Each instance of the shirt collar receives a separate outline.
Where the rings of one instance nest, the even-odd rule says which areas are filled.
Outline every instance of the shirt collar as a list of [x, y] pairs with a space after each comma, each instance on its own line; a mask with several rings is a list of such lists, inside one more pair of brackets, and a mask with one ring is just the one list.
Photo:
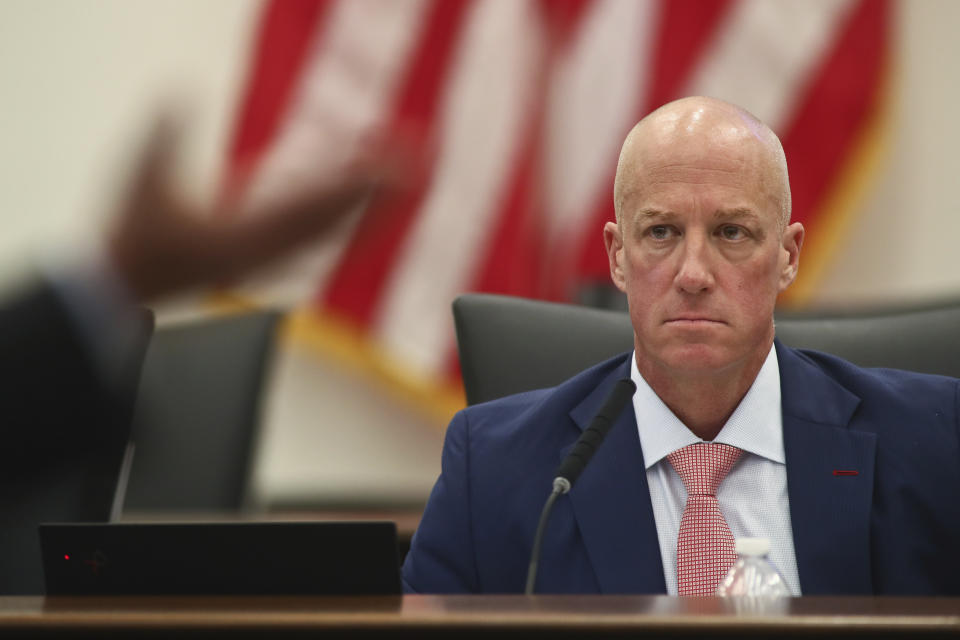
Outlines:
[[[714, 441], [730, 445], [781, 464], [785, 463], [782, 430], [781, 397], [779, 367], [775, 348], [771, 347], [770, 351], [751, 387], [725, 424]], [[631, 358], [631, 378], [637, 386], [633, 401], [645, 466], [648, 470], [674, 450], [702, 441], [682, 423], [656, 394], [639, 373], [634, 352]]]

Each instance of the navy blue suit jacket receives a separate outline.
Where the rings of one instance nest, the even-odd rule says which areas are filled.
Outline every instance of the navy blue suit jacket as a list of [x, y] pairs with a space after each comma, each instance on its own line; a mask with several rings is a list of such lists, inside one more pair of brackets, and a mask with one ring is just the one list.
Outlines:
[[[808, 594], [960, 594], [960, 380], [885, 369], [864, 369], [823, 353], [794, 350], [776, 342], [781, 379], [784, 444], [793, 535], [802, 593]], [[597, 411], [614, 383], [629, 374], [629, 353], [593, 367], [554, 388], [520, 394], [466, 409], [455, 416], [447, 431], [441, 470], [402, 570], [405, 590], [425, 593], [486, 592], [522, 592], [534, 531], [558, 465]], [[628, 405], [571, 492], [557, 501], [543, 545], [537, 591], [545, 593], [665, 593], [665, 586], [658, 540], [633, 409]], [[834, 471], [857, 471], [856, 475], [836, 475]]]

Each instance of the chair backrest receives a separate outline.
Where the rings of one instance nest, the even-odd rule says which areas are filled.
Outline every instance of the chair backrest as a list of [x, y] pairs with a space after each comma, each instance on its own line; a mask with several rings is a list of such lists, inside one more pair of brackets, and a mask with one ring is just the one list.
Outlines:
[[262, 390], [280, 314], [271, 310], [210, 318], [158, 329], [148, 350], [134, 417], [133, 440], [134, 450], [126, 491], [123, 513], [165, 511], [233, 511], [242, 507], [250, 473], [251, 457], [260, 416]]
[[[574, 374], [615, 354], [631, 349], [633, 344], [632, 327], [627, 313], [488, 294], [464, 294], [454, 301], [453, 310], [461, 367], [468, 404], [475, 404], [514, 393], [556, 385]], [[825, 351], [867, 367], [888, 367], [960, 377], [960, 300], [921, 307], [880, 309], [847, 314], [816, 315], [810, 314], [778, 315], [776, 320], [777, 336], [788, 346]]]

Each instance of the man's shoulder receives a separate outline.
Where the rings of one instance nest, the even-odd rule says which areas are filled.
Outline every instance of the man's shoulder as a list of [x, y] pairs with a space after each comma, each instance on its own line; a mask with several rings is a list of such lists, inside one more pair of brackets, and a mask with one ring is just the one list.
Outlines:
[[847, 381], [855, 384], [868, 385], [896, 385], [900, 384], [911, 385], [915, 384], [926, 385], [954, 385], [960, 382], [957, 378], [900, 369], [879, 367], [863, 367], [837, 356], [824, 352], [808, 349], [797, 349], [783, 345], [784, 350], [797, 356], [829, 376], [842, 382]]
[[[830, 380], [858, 398], [863, 403], [920, 408], [923, 403], [933, 400], [950, 405], [956, 404], [960, 381], [956, 378], [898, 369], [862, 367], [835, 355], [809, 349], [795, 349], [782, 345], [779, 354], [782, 375], [784, 367], [790, 367], [794, 373], [802, 369], [803, 376], [791, 376], [791, 380], [807, 378], [811, 375], [822, 376]], [[784, 392], [804, 391], [791, 389], [784, 386]]]

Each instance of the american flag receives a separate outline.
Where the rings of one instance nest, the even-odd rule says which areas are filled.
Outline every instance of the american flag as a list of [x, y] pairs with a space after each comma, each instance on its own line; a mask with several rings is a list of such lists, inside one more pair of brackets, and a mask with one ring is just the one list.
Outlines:
[[412, 130], [436, 150], [425, 187], [401, 200], [360, 212], [333, 237], [239, 292], [252, 301], [301, 308], [298, 332], [428, 399], [441, 415], [461, 405], [449, 303], [461, 292], [482, 291], [558, 300], [579, 300], [584, 290], [610, 281], [601, 235], [602, 222], [613, 218], [612, 182], [620, 144], [634, 123], [653, 108], [683, 95], [713, 95], [743, 106], [769, 124], [781, 137], [790, 167], [795, 219], [808, 227], [800, 277], [785, 301], [797, 305], [810, 298], [882, 154], [888, 89], [891, 11], [887, 0], [271, 0], [263, 6], [228, 158], [228, 184], [243, 185], [245, 198], [268, 198], [297, 176], [337, 167], [371, 131]]

